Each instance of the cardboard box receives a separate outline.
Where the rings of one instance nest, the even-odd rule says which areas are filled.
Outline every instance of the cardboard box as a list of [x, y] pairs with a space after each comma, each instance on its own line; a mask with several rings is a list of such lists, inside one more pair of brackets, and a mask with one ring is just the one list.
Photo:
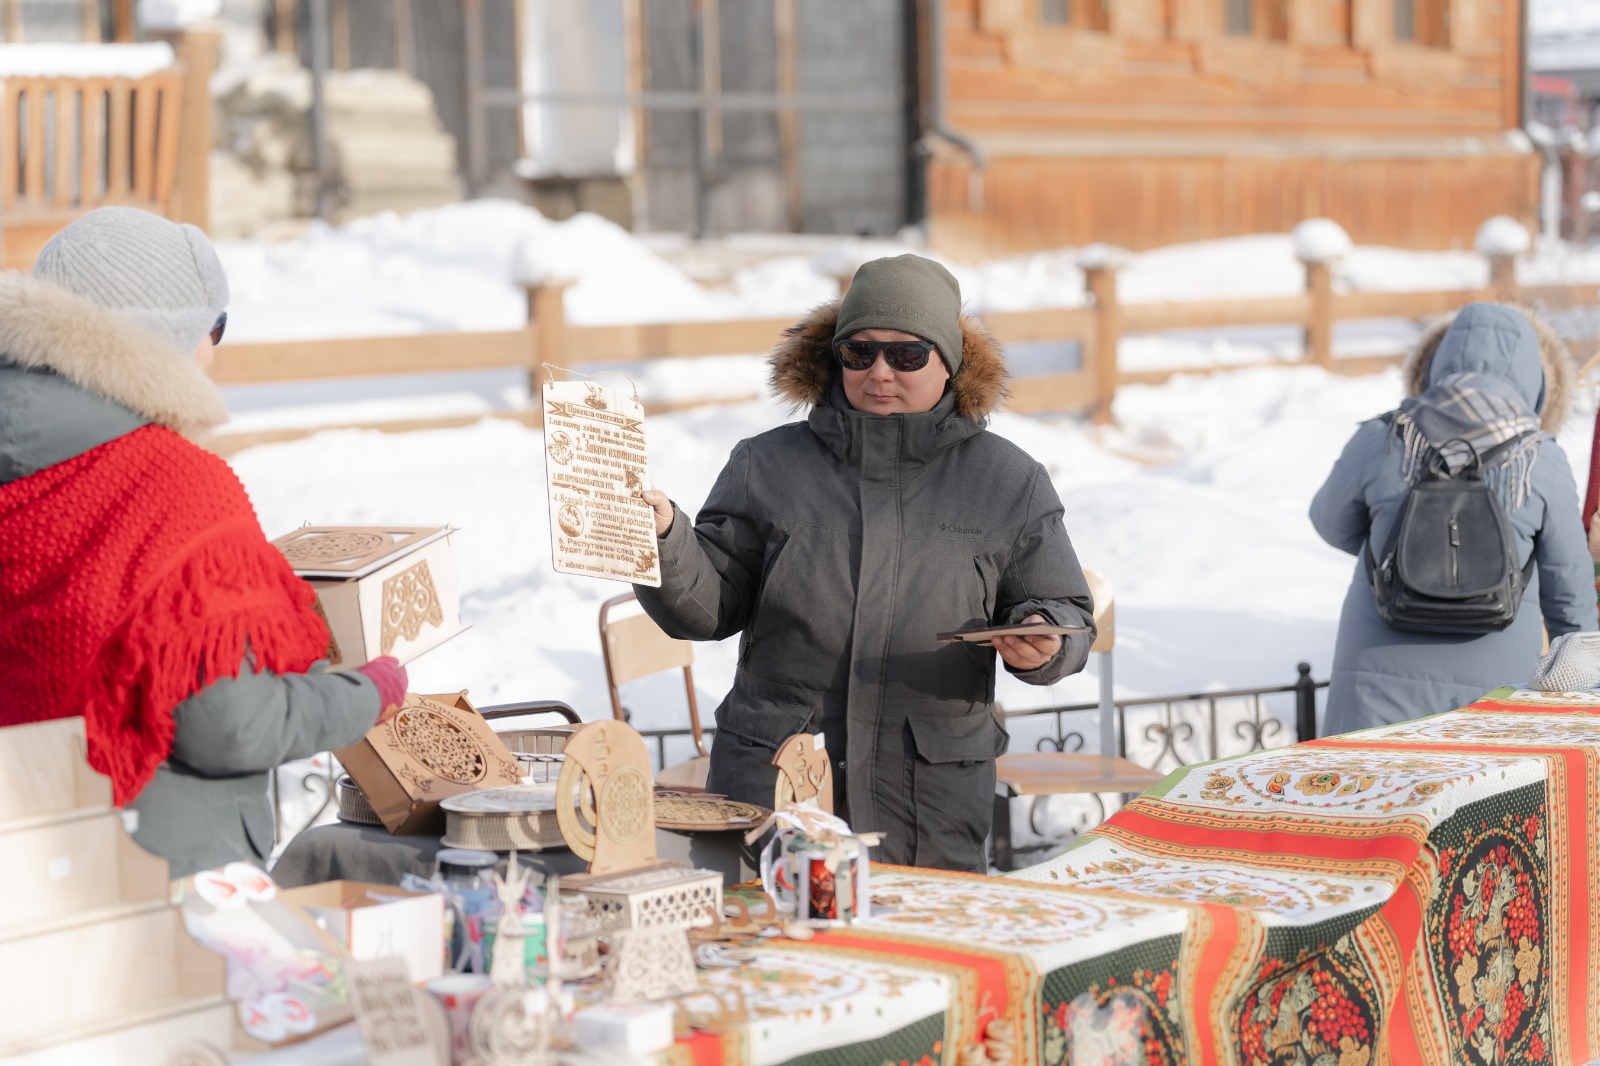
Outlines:
[[404, 664], [467, 629], [460, 619], [458, 578], [452, 539], [455, 530], [437, 527], [308, 526], [273, 541], [294, 568], [317, 592], [319, 609], [330, 629], [329, 663], [332, 670], [352, 669], [380, 656], [391, 655]]
[[341, 880], [282, 890], [283, 900], [302, 908], [355, 959], [372, 960], [395, 956], [404, 959], [413, 984], [439, 977], [444, 973], [444, 897], [438, 894], [414, 892], [392, 886]]
[[454, 705], [410, 693], [401, 709], [386, 722], [371, 729], [362, 740], [334, 752], [386, 828], [393, 834], [442, 833], [445, 819], [438, 805], [446, 797], [470, 791], [519, 784], [522, 776], [517, 760], [464, 696], [453, 697]]

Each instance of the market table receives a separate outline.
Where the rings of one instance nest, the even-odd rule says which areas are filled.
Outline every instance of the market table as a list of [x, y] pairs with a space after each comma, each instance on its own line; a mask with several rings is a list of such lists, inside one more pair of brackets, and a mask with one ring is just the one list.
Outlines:
[[[952, 1063], [998, 1019], [1008, 1021], [1013, 1063], [1292, 1064], [1576, 1063], [1600, 1055], [1600, 884], [1596, 808], [1600, 790], [1600, 693], [1548, 694], [1504, 689], [1460, 711], [1382, 729], [1260, 752], [1175, 772], [1060, 857], [1004, 878], [874, 866], [877, 915], [803, 943], [771, 942], [746, 966], [703, 974], [708, 989], [740, 989], [748, 1017], [679, 1043], [662, 1056], [668, 1063]], [[684, 1001], [696, 1013], [715, 1011], [709, 992]]]

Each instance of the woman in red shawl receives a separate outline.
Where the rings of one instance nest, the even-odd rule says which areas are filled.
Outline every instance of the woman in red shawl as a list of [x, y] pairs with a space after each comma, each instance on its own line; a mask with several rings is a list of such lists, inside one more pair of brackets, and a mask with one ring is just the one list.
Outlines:
[[314, 610], [314, 594], [266, 539], [243, 487], [227, 464], [186, 438], [226, 421], [226, 405], [202, 369], [225, 328], [228, 287], [218, 257], [201, 230], [129, 208], [107, 207], [89, 213], [56, 235], [42, 250], [32, 274], [0, 273], [0, 688], [0, 726], [78, 715], [86, 719], [90, 763], [112, 779], [115, 803], [138, 811], [137, 841], [169, 860], [174, 878], [234, 860], [265, 861], [275, 841], [266, 774], [280, 763], [353, 742], [404, 697], [405, 673], [391, 658], [354, 673], [324, 673], [328, 631]]

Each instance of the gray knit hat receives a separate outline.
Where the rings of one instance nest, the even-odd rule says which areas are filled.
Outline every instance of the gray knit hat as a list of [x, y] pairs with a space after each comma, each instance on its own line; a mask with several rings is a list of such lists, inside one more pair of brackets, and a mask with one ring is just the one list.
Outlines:
[[861, 329], [897, 329], [936, 343], [952, 377], [959, 371], [962, 359], [962, 335], [960, 326], [961, 298], [957, 280], [940, 264], [912, 253], [870, 261], [859, 267], [841, 303], [834, 336], [836, 342]]
[[51, 282], [134, 320], [186, 356], [194, 351], [229, 302], [229, 288], [220, 260], [205, 234], [193, 225], [175, 223], [154, 214], [127, 207], [106, 206], [87, 213], [53, 236], [38, 254], [33, 271], [35, 277]]

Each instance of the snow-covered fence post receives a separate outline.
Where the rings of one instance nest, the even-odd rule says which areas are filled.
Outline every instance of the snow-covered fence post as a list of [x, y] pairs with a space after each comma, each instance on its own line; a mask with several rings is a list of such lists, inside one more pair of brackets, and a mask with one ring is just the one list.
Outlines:
[[1089, 418], [1097, 424], [1110, 423], [1118, 380], [1117, 355], [1121, 333], [1121, 313], [1117, 292], [1117, 274], [1131, 257], [1124, 249], [1102, 244], [1092, 244], [1082, 249], [1077, 262], [1084, 273], [1086, 290], [1093, 297], [1096, 310], [1096, 326], [1093, 337], [1084, 352], [1084, 364], [1089, 376], [1093, 399]]
[[1345, 230], [1334, 221], [1324, 218], [1304, 220], [1294, 228], [1291, 235], [1296, 257], [1304, 265], [1310, 308], [1303, 335], [1305, 352], [1312, 362], [1325, 367], [1332, 361], [1333, 303], [1333, 270], [1338, 260], [1351, 249], [1351, 241]]
[[1487, 259], [1489, 268], [1489, 286], [1493, 300], [1514, 301], [1518, 295], [1515, 268], [1516, 257], [1530, 250], [1532, 242], [1528, 229], [1514, 218], [1501, 215], [1489, 218], [1480, 227], [1475, 237], [1475, 249]]
[[548, 279], [526, 282], [524, 286], [527, 293], [529, 326], [534, 339], [534, 349], [529, 374], [530, 394], [538, 395], [540, 364], [547, 363], [559, 366], [566, 363], [564, 351], [568, 329], [565, 318], [564, 295], [571, 282], [564, 279]]

